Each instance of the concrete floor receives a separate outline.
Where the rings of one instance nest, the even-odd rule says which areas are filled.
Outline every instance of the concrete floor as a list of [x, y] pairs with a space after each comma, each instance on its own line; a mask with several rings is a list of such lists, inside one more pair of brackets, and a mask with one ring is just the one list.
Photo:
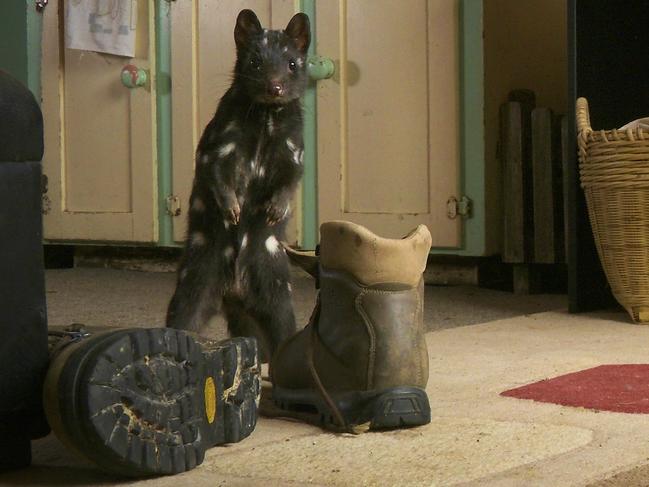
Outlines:
[[[432, 424], [419, 428], [354, 436], [333, 434], [293, 420], [261, 418], [253, 435], [238, 444], [210, 449], [202, 466], [179, 476], [127, 482], [107, 476], [65, 450], [53, 435], [34, 442], [34, 465], [29, 469], [0, 475], [0, 485], [131, 485], [154, 486], [349, 485], [602, 486], [637, 486], [649, 484], [649, 421], [642, 415], [599, 412], [502, 397], [498, 394], [511, 387], [606, 363], [648, 363], [649, 327], [632, 325], [621, 312], [572, 315], [565, 313], [565, 296], [515, 296], [507, 293], [463, 287], [451, 288], [427, 287], [425, 316], [430, 363], [429, 395], [433, 414]], [[79, 322], [91, 325], [132, 326], [158, 326], [163, 323], [166, 304], [173, 290], [173, 274], [78, 268], [47, 271], [48, 316], [51, 326]], [[297, 320], [306, 323], [315, 297], [310, 279], [296, 271], [293, 283]]]

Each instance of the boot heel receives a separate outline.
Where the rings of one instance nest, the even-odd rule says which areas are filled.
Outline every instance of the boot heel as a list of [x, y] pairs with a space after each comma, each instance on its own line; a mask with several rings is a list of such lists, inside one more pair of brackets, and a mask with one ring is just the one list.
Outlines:
[[420, 388], [408, 387], [398, 387], [384, 392], [370, 403], [365, 410], [371, 414], [371, 429], [388, 429], [422, 425], [427, 424], [431, 421], [431, 415], [429, 401], [426, 392]]
[[260, 369], [256, 339], [239, 337], [221, 342], [218, 349], [223, 365], [223, 390], [222, 395], [223, 435], [223, 443], [229, 443], [238, 442], [250, 435], [256, 425], [261, 390]]

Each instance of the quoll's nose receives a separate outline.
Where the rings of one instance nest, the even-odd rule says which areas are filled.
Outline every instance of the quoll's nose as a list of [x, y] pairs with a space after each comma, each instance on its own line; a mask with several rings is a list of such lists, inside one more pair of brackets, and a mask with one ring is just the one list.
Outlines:
[[271, 81], [267, 86], [268, 94], [272, 96], [277, 97], [282, 96], [284, 93], [284, 86], [279, 82], [275, 81]]

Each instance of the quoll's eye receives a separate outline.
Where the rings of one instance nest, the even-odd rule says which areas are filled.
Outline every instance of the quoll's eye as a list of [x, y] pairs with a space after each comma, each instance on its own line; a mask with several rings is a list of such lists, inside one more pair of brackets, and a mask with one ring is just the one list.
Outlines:
[[288, 64], [288, 67], [291, 72], [293, 72], [296, 70], [297, 66], [296, 61], [292, 59], [291, 59]]

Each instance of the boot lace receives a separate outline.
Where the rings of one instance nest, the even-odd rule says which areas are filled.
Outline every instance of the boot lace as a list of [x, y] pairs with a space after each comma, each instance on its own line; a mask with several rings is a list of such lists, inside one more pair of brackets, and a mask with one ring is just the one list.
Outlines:
[[308, 367], [318, 391], [324, 401], [341, 429], [345, 432], [353, 434], [361, 433], [346, 422], [341, 412], [322, 383], [316, 368], [314, 360], [314, 351], [316, 340], [318, 340], [318, 328], [321, 305], [319, 296], [318, 294], [315, 306], [309, 321], [309, 326], [311, 329], [310, 338], [307, 342], [306, 354]]

